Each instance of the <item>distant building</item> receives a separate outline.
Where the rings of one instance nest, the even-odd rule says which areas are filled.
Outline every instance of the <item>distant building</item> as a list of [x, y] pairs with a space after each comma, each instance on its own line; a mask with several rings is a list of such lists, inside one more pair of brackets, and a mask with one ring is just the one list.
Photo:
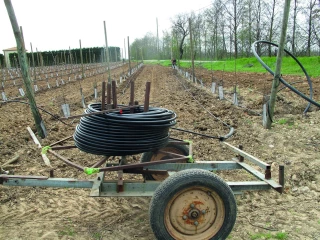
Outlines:
[[3, 50], [4, 54], [4, 57], [5, 65], [7, 68], [11, 68], [10, 60], [9, 58], [9, 54], [13, 53], [17, 53], [17, 47], [14, 47], [6, 49]]
[[11, 48], [5, 49], [3, 50], [4, 56], [5, 65], [7, 68], [11, 68], [12, 67], [10, 63], [9, 54], [13, 53], [17, 53], [17, 47], [13, 47]]
[[14, 47], [6, 49], [3, 50], [4, 56], [5, 65], [7, 68], [11, 68], [10, 60], [9, 58], [9, 54], [14, 53], [18, 52], [17, 51], [17, 47]]

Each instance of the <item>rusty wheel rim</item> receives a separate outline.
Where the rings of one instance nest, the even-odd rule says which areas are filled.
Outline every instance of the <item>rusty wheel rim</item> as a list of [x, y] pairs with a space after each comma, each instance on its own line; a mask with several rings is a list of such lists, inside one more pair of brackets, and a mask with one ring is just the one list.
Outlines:
[[215, 192], [208, 188], [195, 186], [179, 192], [170, 200], [165, 209], [165, 224], [168, 231], [174, 239], [186, 239], [190, 240], [209, 239], [216, 235], [216, 234], [222, 227], [225, 217], [225, 209], [222, 198]]
[[[157, 161], [171, 159], [173, 158], [164, 153], [163, 153], [158, 152], [153, 154], [150, 161]], [[162, 181], [169, 177], [169, 174], [151, 174], [154, 180], [158, 181]], [[160, 150], [164, 151], [169, 152], [177, 154], [179, 154], [183, 155], [183, 151], [182, 153], [181, 150], [178, 149], [173, 147], [166, 147]]]

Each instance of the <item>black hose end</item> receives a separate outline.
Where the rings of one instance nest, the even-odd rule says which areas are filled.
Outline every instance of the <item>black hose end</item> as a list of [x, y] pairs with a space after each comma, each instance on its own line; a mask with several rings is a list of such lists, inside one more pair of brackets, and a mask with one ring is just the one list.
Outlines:
[[222, 142], [226, 139], [224, 136], [220, 136], [222, 137], [219, 137], [219, 141]]

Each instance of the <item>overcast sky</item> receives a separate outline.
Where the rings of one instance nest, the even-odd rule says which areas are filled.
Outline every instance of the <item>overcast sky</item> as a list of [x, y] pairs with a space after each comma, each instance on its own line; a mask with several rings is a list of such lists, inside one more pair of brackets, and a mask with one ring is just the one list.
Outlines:
[[[27, 0], [11, 0], [12, 2], [19, 26], [22, 26], [26, 47], [29, 52], [31, 51], [30, 46], [31, 41], [34, 52], [37, 47], [39, 51], [64, 49], [73, 48], [79, 48], [79, 39], [81, 39], [82, 47], [96, 47], [105, 45], [104, 34], [103, 21], [106, 21], [106, 26], [108, 38], [108, 45], [113, 46], [124, 47], [124, 41], [129, 35], [131, 44], [137, 38], [141, 38], [148, 32], [153, 32], [156, 36], [156, 18], [158, 18], [159, 34], [161, 36], [163, 30], [170, 30], [170, 19], [180, 13], [188, 13], [192, 11], [198, 12], [210, 6], [211, 0], [198, 0], [194, 1], [178, 0], [114, 0], [110, 1], [104, 0]], [[15, 47], [16, 44], [8, 14], [3, 0], [0, 0], [0, 54], [5, 49]]]

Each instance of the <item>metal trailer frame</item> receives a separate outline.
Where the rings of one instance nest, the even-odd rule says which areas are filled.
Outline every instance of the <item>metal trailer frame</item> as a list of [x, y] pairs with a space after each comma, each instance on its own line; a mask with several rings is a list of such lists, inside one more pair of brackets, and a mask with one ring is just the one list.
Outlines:
[[[52, 187], [61, 188], [86, 188], [91, 189], [90, 196], [95, 197], [130, 197], [153, 196], [150, 206], [150, 224], [156, 237], [163, 239], [175, 238], [184, 239], [185, 233], [198, 234], [198, 224], [202, 232], [197, 237], [207, 239], [213, 237], [226, 238], [231, 231], [235, 222], [237, 209], [234, 194], [238, 194], [242, 191], [274, 189], [282, 194], [284, 187], [284, 166], [279, 166], [279, 183], [271, 179], [271, 165], [266, 163], [242, 150], [242, 146], [236, 147], [224, 141], [233, 134], [233, 127], [226, 136], [217, 138], [223, 146], [236, 153], [237, 157], [227, 161], [201, 161], [195, 162], [192, 157], [192, 143], [171, 138], [168, 146], [151, 152], [151, 158], [139, 163], [127, 164], [126, 157], [122, 156], [119, 162], [106, 163], [109, 157], [105, 157], [90, 167], [86, 168], [58, 154], [55, 150], [76, 148], [76, 146], [55, 146], [70, 138], [65, 138], [42, 149], [53, 155], [68, 165], [88, 174], [98, 174], [92, 179], [54, 178], [54, 170], [50, 168], [50, 176], [29, 176], [0, 174], [0, 184], [8, 186]], [[242, 168], [258, 179], [254, 181], [244, 181], [226, 182], [207, 171], [234, 170], [241, 170]], [[113, 87], [108, 83], [108, 92], [113, 92], [113, 102], [111, 106], [111, 96], [109, 93], [106, 105], [104, 91], [102, 93], [102, 111], [68, 118], [74, 118], [119, 110], [116, 98], [115, 84], [113, 80]], [[140, 174], [144, 177], [142, 181], [134, 181], [124, 180], [123, 173]], [[147, 82], [144, 109], [148, 112], [149, 104], [150, 82]], [[133, 93], [134, 86], [132, 81], [131, 86], [130, 104], [124, 108], [134, 109], [135, 105]], [[105, 174], [112, 171], [117, 173], [117, 180], [105, 180]], [[178, 151], [179, 147], [174, 145], [189, 145], [189, 151]], [[27, 129], [40, 149], [41, 145], [36, 138], [31, 129]], [[42, 151], [42, 157], [46, 165], [51, 167], [50, 161]], [[207, 135], [192, 133], [198, 135], [213, 138]], [[188, 201], [195, 196], [196, 200]], [[170, 175], [169, 179], [163, 180]], [[104, 163], [105, 167], [100, 168]], [[262, 172], [257, 170], [261, 168]], [[244, 162], [245, 158], [248, 163]]]
[[[159, 174], [173, 174], [176, 172], [187, 169], [201, 169], [210, 171], [225, 170], [235, 170], [244, 169], [258, 179], [255, 181], [226, 182], [235, 194], [241, 193], [241, 191], [260, 190], [267, 190], [272, 188], [282, 194], [284, 187], [284, 166], [279, 165], [279, 181], [277, 182], [271, 178], [271, 165], [264, 162], [242, 150], [242, 146], [236, 147], [222, 140], [221, 144], [239, 155], [229, 161], [201, 161], [190, 163], [186, 163], [190, 156], [184, 156], [168, 152], [162, 152], [173, 157], [172, 159], [141, 163], [131, 164], [107, 163], [104, 168], [100, 168], [100, 172], [93, 179], [85, 180], [70, 178], [54, 178], [53, 170], [50, 171], [50, 177], [42, 176], [32, 176], [12, 175], [0, 174], [0, 184], [7, 186], [51, 187], [58, 188], [86, 188], [91, 189], [90, 196], [95, 197], [115, 197], [152, 196], [156, 188], [160, 185], [162, 181], [145, 180], [141, 181], [123, 180], [123, 173], [144, 174], [152, 173]], [[105, 180], [105, 173], [109, 171], [117, 171], [118, 176], [117, 180]], [[53, 154], [71, 166], [81, 169], [79, 166], [65, 159], [52, 150], [48, 150]], [[254, 167], [244, 162], [244, 159], [265, 171], [261, 172]], [[177, 144], [190, 144], [182, 142], [170, 142]], [[56, 147], [56, 149], [65, 149], [71, 147]], [[122, 160], [126, 161], [123, 156]], [[100, 164], [104, 163], [102, 160]]]
[[[279, 183], [271, 179], [271, 165], [264, 162], [242, 150], [242, 146], [236, 147], [224, 141], [219, 142], [224, 146], [237, 153], [237, 157], [229, 161], [203, 161], [195, 162], [192, 157], [192, 142], [172, 139], [166, 147], [142, 155], [140, 163], [127, 164], [126, 157], [122, 156], [119, 162], [106, 163], [108, 158], [104, 157], [90, 168], [83, 167], [63, 157], [53, 150], [71, 149], [75, 146], [51, 146], [66, 140], [64, 139], [50, 145], [48, 152], [69, 165], [88, 174], [97, 174], [94, 178], [88, 180], [69, 178], [54, 178], [54, 169], [50, 169], [50, 177], [40, 176], [0, 175], [0, 184], [8, 186], [52, 187], [61, 188], [91, 188], [90, 197], [152, 197], [150, 204], [150, 225], [157, 239], [188, 239], [187, 236], [195, 236], [201, 239], [225, 239], [231, 232], [235, 223], [237, 212], [235, 194], [241, 194], [242, 191], [274, 189], [282, 194], [284, 187], [284, 167], [279, 165]], [[212, 171], [233, 170], [241, 170], [242, 168], [258, 179], [254, 181], [241, 181], [227, 182], [215, 175]], [[143, 174], [143, 180], [137, 181], [124, 180], [124, 173]], [[117, 180], [105, 180], [105, 174], [112, 171], [117, 173]], [[42, 151], [42, 156], [46, 164], [50, 166], [50, 161]], [[179, 147], [179, 145], [189, 145], [189, 149]], [[104, 163], [105, 167], [97, 168]], [[262, 172], [256, 170], [262, 168]], [[248, 160], [246, 164], [243, 159]]]

